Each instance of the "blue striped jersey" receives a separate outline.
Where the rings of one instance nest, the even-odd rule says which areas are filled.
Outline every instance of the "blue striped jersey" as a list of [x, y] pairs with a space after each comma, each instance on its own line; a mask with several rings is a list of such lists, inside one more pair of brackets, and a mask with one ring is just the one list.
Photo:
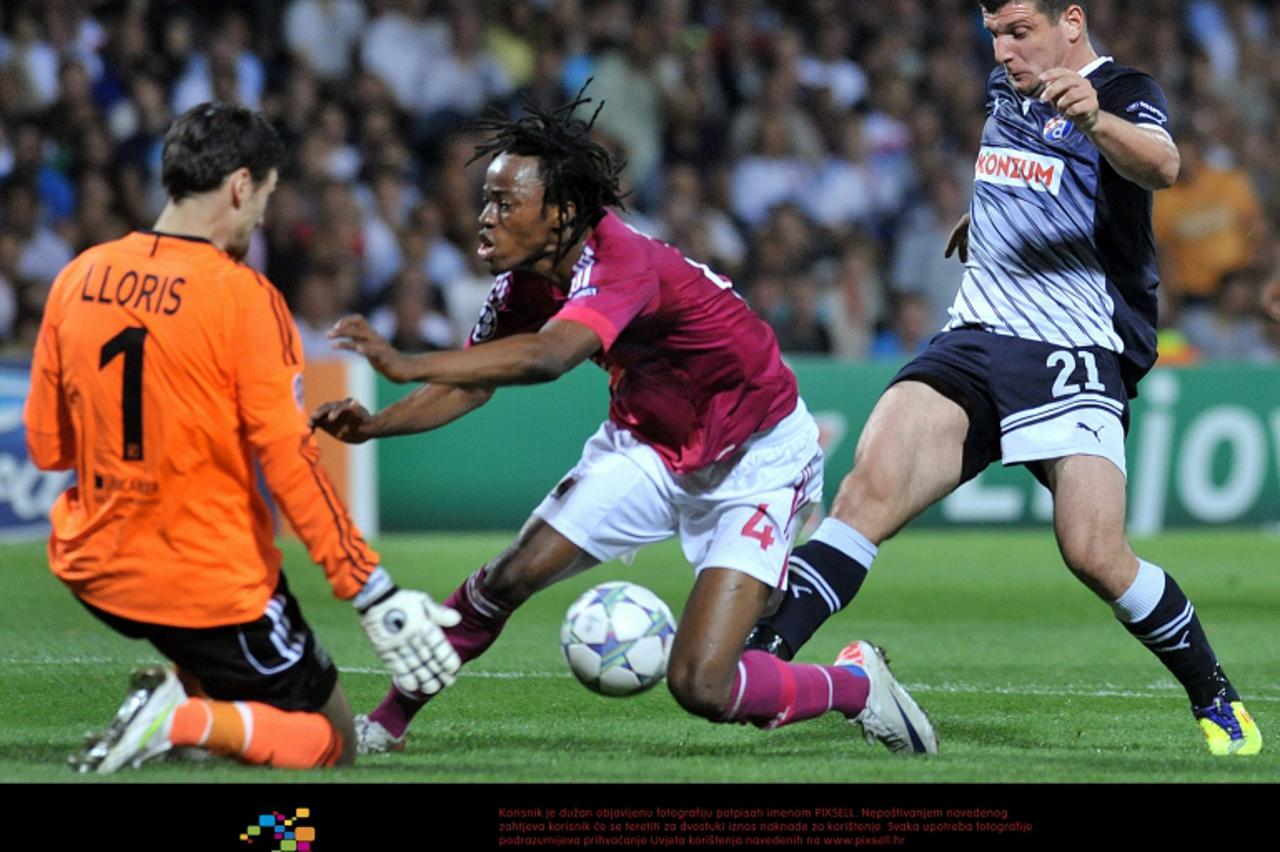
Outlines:
[[[1018, 94], [1001, 68], [996, 68], [987, 81], [987, 118], [976, 163], [966, 270], [946, 327], [979, 326], [992, 332], [1069, 347], [1100, 346], [1120, 354], [1128, 395], [1136, 395], [1136, 382], [1155, 361], [1156, 289], [1158, 282], [1151, 222], [1152, 193], [1118, 175], [1089, 139], [1050, 105]], [[1167, 137], [1167, 105], [1163, 92], [1150, 76], [1101, 57], [1080, 71], [1096, 88], [1101, 109]]]

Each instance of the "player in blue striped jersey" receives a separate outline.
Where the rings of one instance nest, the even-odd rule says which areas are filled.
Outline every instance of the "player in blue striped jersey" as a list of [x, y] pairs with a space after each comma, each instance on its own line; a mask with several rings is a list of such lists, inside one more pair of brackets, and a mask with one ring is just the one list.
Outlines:
[[790, 658], [823, 621], [854, 598], [881, 544], [918, 514], [995, 461], [1025, 465], [1054, 494], [1054, 528], [1065, 563], [1165, 665], [1184, 687], [1212, 754], [1254, 754], [1261, 749], [1261, 735], [1213, 654], [1192, 604], [1164, 570], [1135, 556], [1125, 534], [1126, 478], [1124, 443], [1130, 399], [1155, 360], [1156, 270], [1151, 223], [1152, 191], [1173, 184], [1180, 164], [1163, 93], [1151, 77], [1096, 54], [1089, 41], [1083, 4], [1051, 0], [981, 0], [984, 21], [999, 65], [987, 81], [986, 123], [976, 163], [973, 204], [953, 233], [945, 252], [957, 251], [967, 267], [947, 325], [922, 354], [901, 370], [877, 404], [858, 442], [853, 470], [844, 480], [829, 517], [810, 541], [792, 554], [790, 593], [775, 614], [761, 621], [748, 643]]

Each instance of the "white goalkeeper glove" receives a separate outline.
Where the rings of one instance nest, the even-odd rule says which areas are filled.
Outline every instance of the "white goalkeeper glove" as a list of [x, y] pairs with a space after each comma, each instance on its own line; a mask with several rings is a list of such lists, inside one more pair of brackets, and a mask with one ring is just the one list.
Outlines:
[[427, 593], [397, 588], [382, 568], [378, 568], [353, 602], [360, 614], [362, 625], [376, 651], [391, 672], [396, 685], [405, 693], [433, 695], [453, 683], [462, 662], [440, 628], [457, 625], [462, 618], [455, 610], [438, 604]]

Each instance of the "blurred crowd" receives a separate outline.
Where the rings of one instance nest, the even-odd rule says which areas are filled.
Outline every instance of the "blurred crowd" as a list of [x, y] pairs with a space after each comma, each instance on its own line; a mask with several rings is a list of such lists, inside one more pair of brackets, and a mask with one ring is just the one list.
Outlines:
[[[0, 7], [0, 355], [29, 355], [50, 281], [75, 252], [153, 223], [165, 199], [158, 172], [163, 131], [174, 116], [207, 99], [232, 100], [265, 111], [286, 139], [291, 155], [247, 261], [267, 273], [291, 303], [310, 358], [332, 354], [323, 331], [344, 312], [361, 311], [403, 350], [449, 348], [464, 341], [491, 282], [473, 252], [484, 162], [469, 162], [476, 139], [466, 122], [489, 109], [516, 115], [527, 98], [552, 106], [570, 99], [590, 78], [589, 97], [606, 103], [595, 124], [601, 140], [626, 160], [627, 220], [724, 273], [776, 330], [785, 351], [855, 359], [904, 359], [944, 324], [963, 266], [942, 254], [952, 227], [967, 208], [983, 115], [983, 86], [994, 61], [976, 0], [266, 0], [196, 4], [166, 1], [6, 0]], [[1251, 0], [1133, 0], [1087, 3], [1091, 36], [1099, 53], [1149, 72], [1163, 85], [1184, 162], [1179, 183], [1156, 196], [1155, 229], [1162, 270], [1162, 352], [1173, 362], [1215, 358], [1271, 362], [1280, 356], [1280, 333], [1258, 313], [1258, 292], [1280, 269], [1280, 8]]]

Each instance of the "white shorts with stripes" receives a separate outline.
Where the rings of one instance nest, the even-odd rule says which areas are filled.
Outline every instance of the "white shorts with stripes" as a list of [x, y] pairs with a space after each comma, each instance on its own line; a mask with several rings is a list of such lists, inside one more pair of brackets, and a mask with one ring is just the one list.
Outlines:
[[1008, 415], [1000, 420], [1002, 460], [1005, 465], [1077, 455], [1097, 455], [1112, 461], [1122, 474], [1126, 473], [1125, 434], [1121, 419], [1125, 411], [1122, 404], [1101, 394], [1080, 393], [1072, 397]]
[[600, 562], [628, 556], [641, 547], [679, 536], [684, 555], [698, 572], [711, 566], [743, 572], [774, 588], [786, 588], [787, 558], [807, 508], [820, 504], [823, 484], [823, 457], [818, 441], [818, 427], [801, 400], [794, 411], [771, 430], [754, 435], [731, 458], [688, 475], [673, 475], [656, 452], [625, 429], [607, 421], [586, 443], [581, 460], [535, 510], [534, 514]]

